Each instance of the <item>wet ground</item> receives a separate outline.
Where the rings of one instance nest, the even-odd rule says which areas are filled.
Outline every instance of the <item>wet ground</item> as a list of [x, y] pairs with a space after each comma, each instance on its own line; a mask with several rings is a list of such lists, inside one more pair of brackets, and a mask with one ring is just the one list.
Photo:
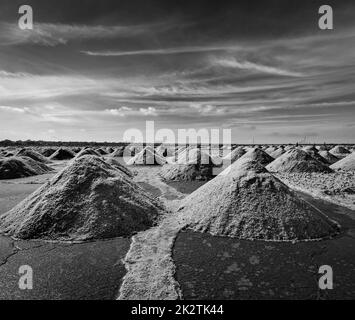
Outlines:
[[[180, 285], [184, 299], [354, 299], [355, 295], [355, 212], [343, 207], [314, 199], [307, 195], [301, 194], [308, 201], [324, 212], [343, 226], [342, 232], [336, 239], [310, 242], [286, 243], [241, 240], [224, 237], [218, 237], [190, 231], [181, 232], [176, 239], [173, 254], [173, 258], [177, 269], [176, 278]], [[329, 265], [333, 268], [334, 286], [333, 290], [319, 290], [318, 281], [321, 276], [318, 272], [320, 265]]]
[[[355, 295], [355, 211], [321, 200], [317, 200], [305, 193], [299, 194], [342, 226], [342, 233], [335, 239], [315, 242], [283, 243], [241, 240], [185, 231], [178, 234], [173, 249], [173, 257], [176, 267], [176, 278], [180, 285], [184, 299], [281, 299], [285, 298], [298, 299], [353, 299]], [[121, 238], [76, 244], [54, 243], [39, 241], [15, 241], [7, 237], [0, 237], [0, 299], [117, 299], [121, 282], [126, 273], [123, 261], [131, 245], [131, 239]], [[204, 183], [163, 183], [158, 176], [159, 166], [134, 167], [136, 175], [133, 179], [154, 196], [162, 199], [169, 210], [174, 211], [178, 206], [180, 200]], [[54, 173], [48, 175], [19, 179], [0, 181], [0, 215], [10, 209], [52, 177]], [[318, 280], [321, 275], [318, 272], [319, 266], [324, 264], [332, 266], [334, 273], [334, 290], [319, 291]], [[20, 290], [18, 286], [20, 265], [28, 265], [33, 268], [34, 290]], [[54, 163], [53, 167], [58, 171], [68, 163], [63, 161]]]

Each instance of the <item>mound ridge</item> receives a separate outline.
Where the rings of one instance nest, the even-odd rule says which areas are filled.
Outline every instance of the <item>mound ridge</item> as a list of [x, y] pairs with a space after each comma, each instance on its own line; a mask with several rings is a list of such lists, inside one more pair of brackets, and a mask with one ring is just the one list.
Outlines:
[[250, 150], [245, 153], [242, 157], [240, 157], [238, 161], [242, 159], [247, 159], [251, 161], [255, 161], [264, 166], [265, 166], [274, 161], [274, 157], [273, 159], [269, 154], [262, 150], [258, 148], [251, 148]]
[[40, 188], [14, 208], [0, 217], [0, 228], [1, 232], [23, 239], [77, 240], [100, 239], [131, 235], [136, 232], [152, 226], [160, 214], [159, 204], [141, 188], [124, 174], [101, 159], [93, 156], [84, 156], [72, 161], [68, 166]]
[[263, 166], [254, 161], [249, 162], [244, 160], [233, 164], [229, 174], [218, 176], [195, 191], [184, 199], [179, 209], [179, 213], [191, 229], [202, 232], [208, 232], [214, 235], [237, 237], [243, 239], [278, 240], [300, 240], [317, 239], [334, 235], [339, 231], [335, 225], [311, 206], [298, 197], [292, 190], [266, 170]]
[[68, 160], [74, 158], [75, 154], [70, 150], [65, 148], [59, 148], [58, 150], [53, 153], [50, 157], [51, 160]]
[[32, 159], [38, 162], [47, 163], [51, 162], [47, 159], [41, 154], [37, 152], [30, 149], [25, 148], [20, 150], [19, 150], [16, 155], [18, 157], [27, 157]]

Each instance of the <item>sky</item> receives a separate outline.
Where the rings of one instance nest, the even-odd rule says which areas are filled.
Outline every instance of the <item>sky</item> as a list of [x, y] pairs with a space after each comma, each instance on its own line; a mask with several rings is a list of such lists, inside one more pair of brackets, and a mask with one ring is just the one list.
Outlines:
[[[355, 133], [355, 1], [286, 0], [254, 1], [152, 0], [96, 1], [0, 0], [0, 139], [24, 140], [103, 141], [121, 141], [127, 129], [136, 128], [145, 132], [146, 121], [154, 121], [155, 130], [166, 128], [176, 132], [180, 129], [231, 129], [233, 143], [276, 143], [315, 142], [354, 143]], [[34, 17], [34, 30], [21, 30], [18, 26], [18, 7], [23, 4], [31, 5]], [[319, 8], [323, 4], [332, 5], [334, 17], [334, 30], [320, 30], [318, 26]]]

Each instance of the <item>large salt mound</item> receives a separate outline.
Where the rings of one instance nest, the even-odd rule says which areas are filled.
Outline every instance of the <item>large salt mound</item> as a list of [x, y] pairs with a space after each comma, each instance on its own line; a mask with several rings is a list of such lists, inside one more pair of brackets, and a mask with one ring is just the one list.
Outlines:
[[314, 158], [308, 153], [302, 150], [296, 148], [288, 151], [272, 162], [265, 168], [272, 172], [279, 172], [298, 173], [321, 172], [332, 172], [332, 170], [327, 166]]
[[156, 153], [153, 147], [148, 146], [143, 149], [143, 150], [127, 161], [127, 165], [162, 165], [166, 163], [166, 159], [165, 159]]
[[244, 161], [237, 160], [231, 167], [229, 174], [218, 176], [201, 187], [184, 199], [179, 209], [181, 216], [194, 231], [208, 232], [214, 235], [235, 237], [243, 239], [284, 240], [296, 240], [317, 239], [334, 235], [338, 231], [336, 226], [310, 205], [301, 199], [289, 188], [260, 165], [256, 165], [254, 160], [252, 165]]
[[44, 156], [37, 152], [30, 149], [26, 149], [26, 148], [18, 151], [16, 155], [18, 157], [28, 157], [36, 161], [44, 163], [49, 163], [50, 161], [44, 157]]
[[74, 158], [75, 155], [71, 150], [63, 148], [59, 148], [56, 152], [51, 155], [50, 158], [52, 160], [68, 160]]
[[213, 165], [213, 161], [209, 154], [203, 151], [202, 152], [200, 148], [188, 148], [184, 150], [179, 154], [177, 161], [178, 164], [193, 164], [202, 165], [200, 164], [207, 165]]
[[53, 169], [44, 164], [27, 157], [12, 157], [0, 159], [0, 179], [11, 179], [22, 178], [37, 175], [44, 174], [49, 172], [53, 170]]
[[329, 164], [333, 164], [337, 162], [338, 160], [339, 162], [339, 158], [329, 152], [330, 151], [322, 150], [324, 151], [319, 151], [319, 155], [325, 159]]
[[330, 166], [331, 169], [336, 170], [351, 171], [355, 171], [355, 153], [352, 153]]
[[149, 228], [154, 224], [160, 213], [159, 205], [156, 201], [133, 181], [98, 157], [90, 156], [84, 156], [71, 162], [70, 165], [14, 208], [0, 217], [0, 228], [1, 232], [23, 239], [77, 240], [100, 239], [131, 235], [136, 232]]
[[268, 154], [264, 151], [258, 148], [251, 148], [250, 150], [241, 157], [240, 157], [238, 161], [241, 159], [249, 159], [249, 160], [258, 162], [261, 165], [265, 166], [269, 164], [270, 162], [274, 161], [274, 158], [273, 158]]

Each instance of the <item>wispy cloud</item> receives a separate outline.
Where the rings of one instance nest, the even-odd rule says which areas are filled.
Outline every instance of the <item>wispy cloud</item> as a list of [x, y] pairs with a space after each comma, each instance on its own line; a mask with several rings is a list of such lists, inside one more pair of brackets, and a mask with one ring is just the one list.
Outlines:
[[268, 66], [247, 61], [240, 61], [234, 58], [215, 58], [211, 60], [212, 65], [224, 67], [228, 68], [232, 68], [245, 70], [256, 71], [254, 72], [264, 73], [283, 76], [296, 77], [302, 77], [303, 75], [302, 73], [296, 72], [291, 71], [276, 67]]
[[169, 23], [158, 23], [147, 25], [92, 25], [64, 24], [42, 23], [35, 23], [33, 30], [21, 30], [16, 23], [0, 23], [0, 45], [4, 45], [25, 44], [29, 43], [47, 46], [53, 46], [66, 44], [70, 41], [75, 40], [106, 39], [110, 39], [122, 37], [133, 37], [150, 34], [153, 32], [160, 32], [170, 27]]

